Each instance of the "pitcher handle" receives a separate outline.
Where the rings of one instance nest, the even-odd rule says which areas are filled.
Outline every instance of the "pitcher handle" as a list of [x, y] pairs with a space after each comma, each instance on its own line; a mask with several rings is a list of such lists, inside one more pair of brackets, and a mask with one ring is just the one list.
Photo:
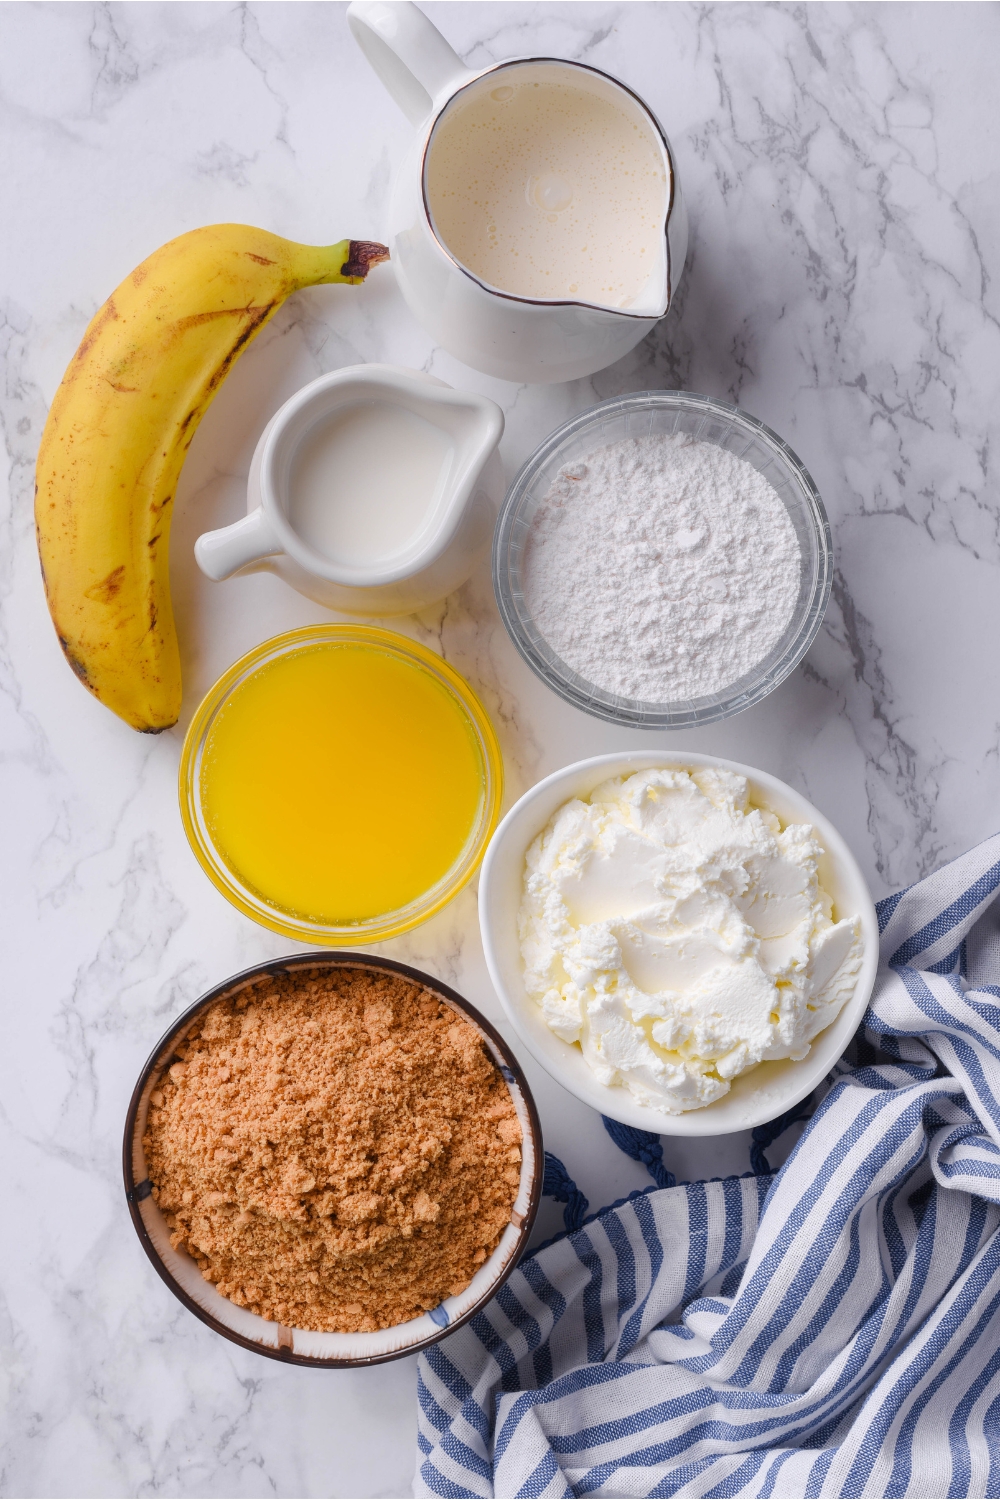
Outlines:
[[283, 547], [271, 530], [262, 510], [259, 506], [247, 515], [229, 526], [202, 534], [195, 543], [195, 557], [201, 572], [214, 581], [222, 581], [249, 564], [281, 552]]
[[420, 126], [430, 115], [435, 101], [442, 95], [449, 95], [474, 76], [427, 17], [409, 0], [353, 0], [346, 12], [351, 32], [382, 83], [413, 125]]

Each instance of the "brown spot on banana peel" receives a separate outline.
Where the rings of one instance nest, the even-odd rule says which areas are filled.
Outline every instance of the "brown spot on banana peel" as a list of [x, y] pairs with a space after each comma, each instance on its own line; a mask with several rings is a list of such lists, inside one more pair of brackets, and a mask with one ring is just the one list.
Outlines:
[[75, 367], [81, 364], [104, 328], [109, 322], [118, 321], [119, 315], [112, 296], [107, 301], [96, 316], [85, 335], [73, 358], [64, 380], [68, 377]]
[[249, 305], [243, 308], [213, 311], [191, 315], [177, 322], [180, 329], [191, 327], [223, 317], [247, 318], [247, 323], [202, 390], [198, 403], [187, 412], [179, 424], [179, 431], [183, 434], [191, 423], [200, 420], [217, 388], [225, 378], [237, 357], [287, 296], [283, 295], [273, 299], [266, 305]]
[[251, 319], [253, 328], [258, 327], [283, 300], [286, 293], [265, 305], [248, 304], [240, 307], [225, 309], [217, 309], [187, 315], [176, 320], [174, 326], [179, 332], [224, 318], [240, 318], [247, 317]]
[[252, 252], [246, 252], [249, 259], [258, 264], [266, 266], [275, 264], [274, 260]]
[[[225, 378], [235, 360], [247, 344], [285, 298], [280, 296], [265, 306], [248, 308], [246, 312], [252, 315], [248, 324], [242, 331], [232, 347], [206, 384], [202, 398], [201, 411], [207, 406], [210, 394], [214, 392]], [[193, 413], [185, 420], [185, 426]]]
[[125, 565], [120, 565], [115, 568], [98, 583], [84, 591], [84, 596], [92, 601], [105, 604], [110, 604], [120, 591], [125, 579]]
[[99, 697], [89, 678], [86, 666], [76, 657], [71, 649], [67, 640], [60, 634], [58, 638], [60, 646], [70, 666], [79, 679], [95, 697]]
[[341, 275], [364, 280], [372, 266], [390, 260], [390, 254], [387, 247], [376, 242], [352, 241], [349, 244], [348, 260], [341, 266]]

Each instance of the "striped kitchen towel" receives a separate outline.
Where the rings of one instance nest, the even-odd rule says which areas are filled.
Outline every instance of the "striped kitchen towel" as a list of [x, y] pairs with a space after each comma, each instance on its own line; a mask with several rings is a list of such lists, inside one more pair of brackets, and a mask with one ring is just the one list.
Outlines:
[[1000, 1496], [1000, 835], [879, 907], [883, 963], [865, 1022], [788, 1161], [779, 1173], [651, 1189], [607, 1210], [525, 1259], [486, 1311], [420, 1359], [417, 1494], [445, 1496]]

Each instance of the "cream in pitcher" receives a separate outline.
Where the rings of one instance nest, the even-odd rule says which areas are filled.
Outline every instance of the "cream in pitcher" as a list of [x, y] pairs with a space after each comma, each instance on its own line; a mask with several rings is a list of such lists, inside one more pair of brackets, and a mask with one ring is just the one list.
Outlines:
[[533, 71], [512, 67], [497, 86], [464, 91], [440, 120], [432, 139], [425, 170], [428, 204], [437, 235], [461, 263], [490, 285], [522, 297], [546, 299], [568, 297], [616, 308], [632, 306], [659, 268], [667, 183], [662, 152], [650, 132], [614, 99], [580, 87], [565, 69], [561, 81], [535, 77]]
[[621, 358], [662, 319], [675, 293], [687, 250], [687, 218], [669, 143], [656, 115], [624, 84], [590, 65], [554, 58], [515, 58], [477, 71], [467, 67], [423, 14], [406, 0], [351, 0], [348, 24], [372, 66], [415, 128], [392, 190], [386, 234], [399, 287], [412, 313], [437, 342], [470, 367], [514, 382], [561, 381], [587, 376]]

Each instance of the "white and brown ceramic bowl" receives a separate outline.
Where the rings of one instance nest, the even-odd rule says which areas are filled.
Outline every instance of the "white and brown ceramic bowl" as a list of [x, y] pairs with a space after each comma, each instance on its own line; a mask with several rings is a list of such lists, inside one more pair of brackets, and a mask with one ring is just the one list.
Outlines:
[[[257, 1353], [296, 1364], [319, 1367], [347, 1367], [381, 1363], [425, 1349], [474, 1316], [492, 1298], [511, 1273], [526, 1246], [540, 1199], [544, 1163], [539, 1119], [527, 1082], [514, 1054], [491, 1024], [456, 992], [424, 972], [365, 952], [323, 952], [297, 955], [256, 966], [231, 977], [205, 994], [173, 1023], [144, 1066], [130, 1101], [124, 1132], [123, 1167], [126, 1197], [137, 1234], [156, 1271], [177, 1298], [199, 1319], [227, 1339]], [[171, 1063], [182, 1040], [209, 1007], [266, 976], [333, 967], [360, 968], [407, 978], [432, 992], [477, 1029], [506, 1082], [523, 1131], [520, 1181], [509, 1221], [494, 1252], [478, 1270], [467, 1288], [416, 1319], [375, 1332], [326, 1333], [287, 1327], [265, 1319], [223, 1297], [187, 1253], [171, 1247], [169, 1227], [153, 1198], [143, 1148], [150, 1095]]]

